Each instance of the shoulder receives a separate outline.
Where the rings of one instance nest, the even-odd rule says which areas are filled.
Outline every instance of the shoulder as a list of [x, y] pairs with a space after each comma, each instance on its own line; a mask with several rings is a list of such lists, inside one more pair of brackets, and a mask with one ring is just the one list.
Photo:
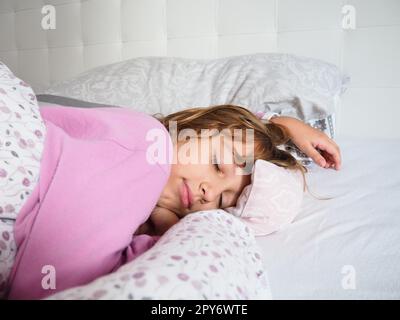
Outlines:
[[165, 139], [170, 139], [169, 133], [162, 123], [152, 116], [145, 113], [126, 108], [111, 107], [99, 108], [85, 108], [69, 107], [58, 105], [48, 105], [44, 104], [40, 106], [40, 113], [45, 120], [51, 122], [62, 129], [71, 137], [82, 139], [107, 139], [112, 140], [128, 148], [135, 147], [143, 147], [147, 138], [156, 132], [163, 134]]
[[118, 135], [113, 136], [121, 136], [120, 143], [124, 143], [124, 146], [129, 147], [134, 143], [136, 150], [141, 150], [146, 157], [146, 162], [150, 165], [157, 167], [163, 171], [166, 177], [169, 177], [171, 169], [171, 163], [169, 157], [172, 156], [173, 149], [173, 145], [171, 137], [168, 131], [160, 121], [151, 115], [141, 112], [125, 108], [102, 108], [103, 114], [112, 114], [116, 121], [115, 126], [118, 122]]
[[126, 126], [129, 128], [157, 128], [161, 129], [165, 128], [162, 123], [152, 116], [143, 112], [136, 111], [132, 109], [119, 107], [89, 108], [83, 108], [49, 104], [40, 104], [40, 112], [43, 117], [44, 118], [64, 127], [68, 127], [68, 125], [79, 126], [94, 124], [102, 124], [111, 126], [115, 125], [120, 126]]
[[50, 122], [58, 127], [67, 135], [75, 141], [84, 141], [89, 149], [92, 144], [96, 144], [98, 148], [100, 142], [106, 149], [109, 144], [111, 144], [118, 148], [122, 148], [139, 157], [145, 155], [150, 164], [157, 164], [152, 167], [160, 167], [165, 174], [169, 175], [170, 169], [170, 165], [169, 156], [173, 150], [171, 137], [168, 131], [160, 121], [151, 115], [141, 112], [126, 108], [111, 107], [97, 108], [85, 108], [69, 107], [57, 105], [47, 105], [45, 104], [40, 107], [41, 116], [48, 122]]

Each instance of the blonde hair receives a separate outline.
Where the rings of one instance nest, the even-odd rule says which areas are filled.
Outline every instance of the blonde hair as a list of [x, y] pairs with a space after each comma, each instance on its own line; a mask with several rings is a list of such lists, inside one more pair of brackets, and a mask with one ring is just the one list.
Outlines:
[[201, 129], [216, 129], [220, 131], [224, 129], [254, 129], [254, 162], [258, 159], [262, 159], [284, 168], [292, 170], [299, 170], [303, 177], [304, 186], [303, 191], [309, 190], [306, 181], [305, 175], [308, 171], [307, 168], [287, 151], [279, 149], [278, 146], [289, 142], [290, 138], [286, 127], [282, 125], [270, 122], [265, 123], [258, 118], [254, 113], [243, 107], [234, 105], [218, 105], [207, 107], [196, 107], [180, 111], [164, 116], [159, 113], [152, 115], [157, 119], [169, 130], [169, 121], [176, 121], [178, 134], [182, 129], [192, 129], [200, 135]]

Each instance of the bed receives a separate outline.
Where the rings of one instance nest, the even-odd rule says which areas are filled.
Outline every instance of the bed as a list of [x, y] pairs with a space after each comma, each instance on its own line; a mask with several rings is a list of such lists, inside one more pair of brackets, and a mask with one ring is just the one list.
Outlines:
[[325, 170], [312, 164], [308, 178], [311, 188], [318, 196], [335, 197], [331, 200], [317, 200], [308, 195], [305, 199], [301, 213], [289, 227], [281, 232], [264, 237], [257, 238], [257, 243], [261, 246], [264, 265], [268, 272], [273, 299], [400, 299], [400, 293], [400, 205], [399, 201], [400, 189], [400, 172], [397, 168], [400, 158], [400, 141], [393, 139], [366, 139], [343, 137], [338, 137], [337, 141], [342, 151], [343, 165], [341, 171]]
[[[341, 148], [343, 165], [340, 171], [321, 169], [299, 153], [294, 154], [308, 165], [308, 183], [313, 194], [319, 197], [334, 197], [329, 200], [319, 200], [306, 193], [300, 213], [290, 225], [275, 233], [261, 237], [254, 237], [245, 225], [222, 210], [195, 213], [186, 217], [167, 232], [153, 248], [116, 271], [83, 286], [69, 289], [50, 296], [50, 299], [244, 299], [400, 299], [400, 227], [399, 204], [396, 200], [400, 187], [400, 172], [395, 169], [400, 157], [398, 140], [380, 139], [359, 139], [342, 136], [334, 137], [335, 110], [348, 80], [337, 67], [319, 60], [285, 54], [255, 54], [208, 61], [172, 58], [139, 58], [100, 67], [48, 88], [45, 96], [38, 96], [40, 105], [52, 103], [74, 107], [94, 108], [104, 106], [130, 107], [148, 113], [162, 112], [167, 114], [189, 106], [228, 103], [248, 106], [253, 111], [268, 111], [299, 118], [317, 127], [335, 139]], [[209, 262], [202, 264], [205, 258], [189, 254], [197, 250], [204, 257], [202, 250], [219, 243], [224, 245], [206, 258], [220, 257], [225, 249], [231, 250], [230, 243], [237, 242], [237, 255], [221, 269], [231, 277], [219, 277]], [[171, 273], [175, 280], [168, 283], [159, 273], [166, 268], [164, 252], [164, 248], [180, 273]], [[193, 236], [192, 222], [202, 221], [200, 235], [207, 234], [199, 240]], [[205, 274], [205, 267], [214, 277], [206, 279], [200, 277], [188, 285], [190, 277]], [[248, 286], [234, 288], [235, 294], [229, 295], [236, 277]], [[187, 259], [179, 258], [181, 252], [188, 254]], [[216, 232], [206, 229], [209, 224]], [[179, 285], [183, 290], [173, 290]], [[251, 265], [251, 272], [245, 271]], [[146, 282], [143, 272], [146, 268]], [[229, 235], [232, 241], [225, 239]]]
[[[268, 282], [265, 287], [269, 293], [254, 293], [251, 299], [400, 299], [400, 248], [400, 222], [398, 196], [400, 192], [400, 172], [393, 169], [400, 160], [399, 148], [400, 144], [399, 140], [381, 139], [364, 139], [344, 137], [338, 137], [337, 141], [341, 147], [343, 158], [343, 165], [341, 171], [325, 170], [313, 165], [309, 166], [308, 183], [313, 193], [320, 197], [335, 197], [330, 200], [318, 200], [308, 195], [304, 200], [301, 212], [292, 224], [285, 229], [271, 235], [255, 238], [261, 258], [265, 275]], [[117, 285], [115, 277], [132, 273], [127, 265], [113, 275], [105, 277], [81, 288], [70, 289], [49, 298], [52, 299], [82, 299], [93, 298], [104, 299], [123, 298], [120, 294], [116, 296], [102, 289]], [[179, 294], [172, 297], [171, 293], [162, 292], [156, 297], [164, 299], [182, 299]], [[223, 288], [223, 283], [213, 282], [208, 289], [218, 287]], [[181, 230], [184, 224], [191, 225], [190, 221], [186, 220], [176, 228]], [[172, 230], [168, 238], [174, 237], [176, 231]], [[250, 262], [247, 258], [242, 254], [243, 261]], [[235, 225], [236, 230], [241, 230], [239, 225]]]
[[[399, 204], [396, 196], [400, 194], [400, 172], [395, 168], [400, 159], [400, 141], [387, 139], [365, 139], [342, 136], [335, 137], [335, 110], [350, 79], [335, 66], [319, 60], [285, 54], [253, 54], [213, 60], [201, 60], [170, 58], [140, 58], [100, 67], [51, 87], [39, 100], [82, 107], [98, 107], [103, 104], [132, 107], [148, 113], [161, 112], [167, 114], [191, 105], [211, 105], [226, 102], [247, 106], [254, 112], [261, 110], [300, 118], [334, 138], [341, 148], [343, 165], [340, 171], [321, 169], [300, 153], [292, 154], [309, 167], [308, 182], [311, 191], [318, 197], [334, 198], [327, 200], [319, 200], [306, 193], [300, 213], [291, 224], [281, 231], [255, 239], [261, 256], [270, 296], [275, 299], [400, 299], [400, 225]], [[59, 295], [55, 298], [74, 298], [73, 292], [68, 295]], [[94, 292], [88, 291], [79, 297], [86, 297]], [[94, 287], [103, 286], [99, 281]], [[259, 295], [264, 298], [269, 295]]]
[[[399, 51], [396, 45], [399, 33], [397, 1], [388, 1], [387, 5], [377, 7], [377, 1], [356, 1], [357, 29], [345, 28], [341, 18], [343, 1], [333, 1], [328, 5], [316, 5], [316, 1], [305, 1], [294, 11], [294, 1], [283, 0], [245, 1], [212, 0], [208, 1], [182, 0], [155, 1], [99, 0], [59, 0], [45, 6], [43, 1], [0, 1], [0, 59], [41, 95], [39, 101], [75, 107], [127, 106], [149, 113], [169, 113], [191, 105], [208, 105], [228, 102], [251, 107], [253, 111], [270, 111], [299, 118], [319, 126], [319, 120], [325, 120], [320, 128], [337, 141], [342, 150], [343, 164], [341, 171], [325, 170], [309, 163], [300, 153], [298, 158], [309, 165], [308, 181], [315, 195], [336, 198], [329, 200], [318, 200], [307, 194], [299, 215], [287, 228], [271, 235], [253, 238], [237, 220], [231, 220], [238, 235], [250, 240], [240, 248], [244, 265], [252, 264], [254, 257], [260, 255], [263, 273], [258, 260], [253, 269], [258, 273], [250, 278], [251, 298], [270, 299], [400, 299], [400, 173], [397, 166], [400, 155], [400, 140], [360, 138], [334, 135], [337, 112], [358, 122], [352, 127], [346, 122], [346, 131], [360, 137], [368, 130], [362, 120], [386, 103], [379, 119], [386, 119], [393, 112], [400, 82], [394, 58]], [[156, 277], [150, 286], [140, 287], [143, 281], [140, 268], [148, 266], [140, 260], [136, 264], [123, 266], [120, 270], [81, 287], [69, 289], [49, 298], [54, 299], [228, 298], [237, 299], [249, 297], [238, 291], [231, 297], [218, 295], [230, 290], [228, 281], [215, 282], [198, 291], [186, 291], [187, 295], [173, 295], [166, 289], [161, 291], [165, 278]], [[262, 61], [264, 56], [231, 57], [256, 52], [291, 52], [320, 58], [324, 61], [297, 58], [283, 54], [270, 54], [274, 63]], [[347, 103], [340, 108], [340, 99], [348, 81], [340, 71], [347, 70], [354, 79]], [[196, 59], [226, 57], [206, 70], [201, 67], [201, 63], [186, 58], [175, 64], [177, 56]], [[398, 132], [393, 122], [378, 126], [386, 137]], [[170, 232], [171, 237], [190, 228], [190, 220], [185, 220]], [[133, 64], [124, 64], [123, 60], [137, 58]], [[257, 275], [266, 282], [257, 287]], [[208, 213], [199, 213], [197, 218], [210, 217]], [[168, 250], [179, 251], [179, 247], [171, 245]], [[238, 266], [233, 272], [241, 272], [245, 266]], [[185, 269], [182, 259], [174, 262]], [[224, 239], [210, 237], [210, 243]], [[140, 259], [153, 258], [150, 252]], [[328, 65], [325, 61], [337, 64], [339, 68]], [[316, 11], [322, 19], [314, 19]], [[152, 294], [155, 284], [158, 295]], [[196, 242], [194, 247], [206, 245]]]

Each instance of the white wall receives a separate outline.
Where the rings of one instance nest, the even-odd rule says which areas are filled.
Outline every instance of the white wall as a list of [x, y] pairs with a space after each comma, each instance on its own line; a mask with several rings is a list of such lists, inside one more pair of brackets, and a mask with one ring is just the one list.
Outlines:
[[[352, 84], [344, 96], [342, 105], [338, 111], [337, 121], [339, 134], [354, 136], [389, 137], [400, 138], [400, 126], [395, 124], [395, 119], [400, 116], [400, 107], [397, 98], [400, 94], [400, 0], [145, 0], [0, 0], [0, 59], [11, 67], [16, 74], [32, 84], [37, 92], [54, 82], [70, 77], [95, 66], [140, 56], [179, 56], [197, 58], [213, 58], [257, 52], [289, 52], [319, 58], [336, 64], [352, 76]], [[45, 3], [56, 6], [57, 30], [42, 30], [40, 23], [42, 16], [40, 10]], [[352, 4], [356, 10], [356, 30], [342, 30], [342, 7], [346, 4]]]
[[[343, 97], [342, 105], [338, 111], [338, 132], [349, 136], [390, 137], [400, 138], [400, 126], [395, 123], [400, 116], [400, 0], [278, 0], [278, 50], [316, 57], [339, 65], [343, 71], [349, 74], [352, 79], [350, 87]], [[351, 4], [356, 10], [356, 29], [343, 30], [341, 22], [343, 17], [341, 10], [344, 4]]]

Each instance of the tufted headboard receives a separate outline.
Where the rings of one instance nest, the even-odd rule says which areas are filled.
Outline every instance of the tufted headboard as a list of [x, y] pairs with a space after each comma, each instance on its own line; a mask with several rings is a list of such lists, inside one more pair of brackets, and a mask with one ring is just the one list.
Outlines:
[[[214, 58], [230, 55], [260, 52], [276, 51], [275, 0], [240, 1], [222, 0], [47, 0], [0, 0], [0, 59], [4, 62], [20, 77], [29, 82], [38, 93], [51, 83], [68, 78], [93, 67], [139, 56], [175, 56], [197, 58]], [[48, 11], [42, 9], [44, 5], [54, 5], [56, 21], [55, 29], [43, 30], [41, 20], [46, 19]]]

